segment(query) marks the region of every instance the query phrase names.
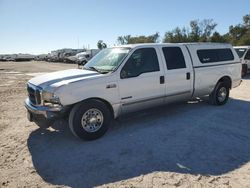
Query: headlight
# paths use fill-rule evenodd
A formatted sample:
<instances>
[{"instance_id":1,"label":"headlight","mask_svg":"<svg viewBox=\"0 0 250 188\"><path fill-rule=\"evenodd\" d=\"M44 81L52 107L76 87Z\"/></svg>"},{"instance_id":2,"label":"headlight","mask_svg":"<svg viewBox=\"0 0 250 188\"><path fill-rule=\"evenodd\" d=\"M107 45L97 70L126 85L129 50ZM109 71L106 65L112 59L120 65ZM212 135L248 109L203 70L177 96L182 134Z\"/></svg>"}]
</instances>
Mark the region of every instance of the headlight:
<instances>
[{"instance_id":1,"label":"headlight","mask_svg":"<svg viewBox=\"0 0 250 188\"><path fill-rule=\"evenodd\" d=\"M54 94L54 93L46 91L42 91L41 93L42 99L43 101L48 102L59 104L60 102L60 101L59 97Z\"/></svg>"}]
</instances>

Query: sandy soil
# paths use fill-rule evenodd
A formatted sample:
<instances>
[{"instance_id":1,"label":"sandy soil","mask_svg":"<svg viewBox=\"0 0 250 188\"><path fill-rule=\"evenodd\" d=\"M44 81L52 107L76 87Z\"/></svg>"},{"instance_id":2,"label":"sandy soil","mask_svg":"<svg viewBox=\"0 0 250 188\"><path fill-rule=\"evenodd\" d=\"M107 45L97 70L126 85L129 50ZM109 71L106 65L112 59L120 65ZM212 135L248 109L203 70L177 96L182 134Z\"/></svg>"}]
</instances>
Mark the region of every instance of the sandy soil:
<instances>
[{"instance_id":1,"label":"sandy soil","mask_svg":"<svg viewBox=\"0 0 250 188\"><path fill-rule=\"evenodd\" d=\"M41 62L21 62L13 63L0 61L0 187L92 187L96 186L107 187L250 187L250 77L243 79L241 86L231 91L230 100L226 105L219 107L211 106L205 101L194 101L157 108L127 116L115 121L106 135L100 139L90 142L84 142L77 139L69 132L67 119L58 120L49 130L41 130L34 123L28 122L23 102L26 97L26 84L27 80L41 72L48 72L76 67L76 65L56 64Z\"/></svg>"}]
</instances>

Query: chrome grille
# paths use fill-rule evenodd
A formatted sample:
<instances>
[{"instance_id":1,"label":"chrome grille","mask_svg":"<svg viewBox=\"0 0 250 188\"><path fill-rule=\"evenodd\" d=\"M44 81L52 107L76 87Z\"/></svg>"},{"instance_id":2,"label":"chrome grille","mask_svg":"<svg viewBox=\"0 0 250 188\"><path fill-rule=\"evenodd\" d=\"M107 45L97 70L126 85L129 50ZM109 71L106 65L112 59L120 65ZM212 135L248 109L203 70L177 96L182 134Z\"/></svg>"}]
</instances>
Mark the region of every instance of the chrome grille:
<instances>
[{"instance_id":1,"label":"chrome grille","mask_svg":"<svg viewBox=\"0 0 250 188\"><path fill-rule=\"evenodd\" d=\"M30 100L32 104L37 105L41 104L41 97L40 93L41 89L33 85L29 84L28 83L27 88L29 99Z\"/></svg>"}]
</instances>

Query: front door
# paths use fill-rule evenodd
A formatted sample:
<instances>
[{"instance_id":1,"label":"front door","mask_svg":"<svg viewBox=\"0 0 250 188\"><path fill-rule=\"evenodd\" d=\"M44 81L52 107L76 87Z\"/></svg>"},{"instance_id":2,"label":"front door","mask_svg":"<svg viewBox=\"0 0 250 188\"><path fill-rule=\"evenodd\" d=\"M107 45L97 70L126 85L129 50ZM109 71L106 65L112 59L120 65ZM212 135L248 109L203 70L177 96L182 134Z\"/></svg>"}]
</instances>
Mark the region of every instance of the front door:
<instances>
[{"instance_id":1,"label":"front door","mask_svg":"<svg viewBox=\"0 0 250 188\"><path fill-rule=\"evenodd\" d=\"M162 66L162 65L159 61L159 55L157 49L151 47L149 48L144 48L136 49L129 58L121 70L120 74L119 85L120 100L122 108L122 113L130 112L136 110L144 109L155 105L162 104L164 100L165 92L164 72Z\"/></svg>"}]
</instances>

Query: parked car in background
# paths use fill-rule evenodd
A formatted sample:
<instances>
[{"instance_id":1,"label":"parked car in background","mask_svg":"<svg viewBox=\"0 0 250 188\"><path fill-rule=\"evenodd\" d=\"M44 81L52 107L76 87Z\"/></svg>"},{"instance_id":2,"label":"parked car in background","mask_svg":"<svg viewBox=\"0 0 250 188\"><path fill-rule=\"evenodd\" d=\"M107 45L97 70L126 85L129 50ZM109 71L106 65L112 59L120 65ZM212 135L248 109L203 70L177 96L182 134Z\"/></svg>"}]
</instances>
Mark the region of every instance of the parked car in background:
<instances>
[{"instance_id":1,"label":"parked car in background","mask_svg":"<svg viewBox=\"0 0 250 188\"><path fill-rule=\"evenodd\" d=\"M70 55L72 56L65 57L64 62L69 63L76 64L77 63L77 59L76 55Z\"/></svg>"},{"instance_id":2,"label":"parked car in background","mask_svg":"<svg viewBox=\"0 0 250 188\"><path fill-rule=\"evenodd\" d=\"M65 56L64 61L65 62L70 63L74 63L78 64L78 67L83 66L85 64L92 58L101 50L98 49L89 49L91 50L87 50L83 52L78 53L75 55L70 54L72 55L70 56Z\"/></svg>"},{"instance_id":3,"label":"parked car in background","mask_svg":"<svg viewBox=\"0 0 250 188\"><path fill-rule=\"evenodd\" d=\"M0 61L15 61L17 56L17 54L4 54L0 56Z\"/></svg>"},{"instance_id":4,"label":"parked car in background","mask_svg":"<svg viewBox=\"0 0 250 188\"><path fill-rule=\"evenodd\" d=\"M28 117L30 121L36 122L39 126L48 127L52 121L65 115L69 114L69 125L70 129L74 135L82 139L89 140L96 139L104 135L108 129L111 119L119 117L123 114L140 110L177 101L185 101L195 98L209 95L209 101L215 105L224 105L228 101L230 89L239 86L241 82L241 64L237 54L230 44L206 43L191 43L189 44L137 44L103 49L99 53L80 69L73 69L51 73L36 77L28 81L27 88L29 97L25 100L25 105L28 111Z\"/></svg>"},{"instance_id":5,"label":"parked car in background","mask_svg":"<svg viewBox=\"0 0 250 188\"><path fill-rule=\"evenodd\" d=\"M75 63L75 62L74 58L71 57L73 57L78 53L76 52L64 52L66 53L62 53L60 57L60 59L62 62L69 63Z\"/></svg>"},{"instance_id":6,"label":"parked car in background","mask_svg":"<svg viewBox=\"0 0 250 188\"><path fill-rule=\"evenodd\" d=\"M0 61L6 61L5 58L5 56L4 55L0 55Z\"/></svg>"},{"instance_id":7,"label":"parked car in background","mask_svg":"<svg viewBox=\"0 0 250 188\"><path fill-rule=\"evenodd\" d=\"M247 73L250 69L250 46L235 46L234 48L239 56L240 60L242 64L242 77L246 76Z\"/></svg>"},{"instance_id":8,"label":"parked car in background","mask_svg":"<svg viewBox=\"0 0 250 188\"><path fill-rule=\"evenodd\" d=\"M83 66L85 64L98 53L101 51L98 49L89 49L91 50L87 50L87 51L76 54L76 59L78 66Z\"/></svg>"},{"instance_id":9,"label":"parked car in background","mask_svg":"<svg viewBox=\"0 0 250 188\"><path fill-rule=\"evenodd\" d=\"M50 54L41 54L36 56L35 56L34 60L39 61L46 61L49 55Z\"/></svg>"},{"instance_id":10,"label":"parked car in background","mask_svg":"<svg viewBox=\"0 0 250 188\"><path fill-rule=\"evenodd\" d=\"M79 49L63 48L65 49L61 49L52 51L51 52L48 56L47 61L52 62L62 62L71 63L71 60L69 59L68 58L77 54L78 53L85 51L87 50L83 49Z\"/></svg>"},{"instance_id":11,"label":"parked car in background","mask_svg":"<svg viewBox=\"0 0 250 188\"><path fill-rule=\"evenodd\" d=\"M34 60L35 56L36 55L26 54L17 54L15 58L15 61L29 61Z\"/></svg>"}]
</instances>

